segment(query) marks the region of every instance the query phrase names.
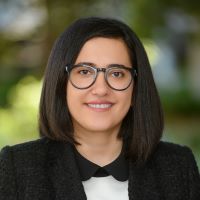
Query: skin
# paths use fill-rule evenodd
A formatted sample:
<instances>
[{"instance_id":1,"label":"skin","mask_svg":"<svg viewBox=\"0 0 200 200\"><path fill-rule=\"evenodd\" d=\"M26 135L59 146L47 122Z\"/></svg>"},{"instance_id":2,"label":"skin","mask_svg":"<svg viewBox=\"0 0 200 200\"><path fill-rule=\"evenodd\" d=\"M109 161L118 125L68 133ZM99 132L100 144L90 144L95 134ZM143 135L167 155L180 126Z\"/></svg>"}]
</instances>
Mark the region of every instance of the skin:
<instances>
[{"instance_id":1,"label":"skin","mask_svg":"<svg viewBox=\"0 0 200 200\"><path fill-rule=\"evenodd\" d=\"M133 82L129 88L123 91L116 91L110 88L105 82L103 73L99 73L96 81L90 88L82 90L75 88L69 81L67 85L67 95L66 99L72 119L75 132L74 131L75 139L82 144L76 146L77 150L87 159L101 166L108 164L117 158L121 151L122 145L122 141L117 136L123 119L127 113L131 105L131 101L133 89ZM126 46L122 39L96 37L86 42L82 48L76 60L75 64L85 62L94 63L98 67L106 67L110 64L121 64L131 68L131 62L127 47ZM102 109L95 109L88 106L89 101L90 102L102 103L109 102L113 104L110 108Z\"/></svg>"}]
</instances>

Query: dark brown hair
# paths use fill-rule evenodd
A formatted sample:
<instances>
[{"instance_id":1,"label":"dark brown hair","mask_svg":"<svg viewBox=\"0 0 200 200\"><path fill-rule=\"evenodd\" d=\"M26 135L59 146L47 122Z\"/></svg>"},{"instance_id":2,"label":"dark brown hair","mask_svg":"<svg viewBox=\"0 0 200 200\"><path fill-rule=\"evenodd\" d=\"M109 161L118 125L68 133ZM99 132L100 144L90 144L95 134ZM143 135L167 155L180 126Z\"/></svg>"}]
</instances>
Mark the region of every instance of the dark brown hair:
<instances>
[{"instance_id":1,"label":"dark brown hair","mask_svg":"<svg viewBox=\"0 0 200 200\"><path fill-rule=\"evenodd\" d=\"M123 139L126 144L128 156L135 161L140 162L146 161L160 140L163 130L163 112L161 107L160 100L154 81L150 65L146 53L142 44L136 35L127 25L120 21L113 19L93 17L79 19L71 24L56 40L51 52L46 69L40 103L39 128L41 137L42 135L54 140L67 141L71 143L76 143L73 136L73 127L66 101L66 85L68 81L68 77L65 71L65 66L68 65L74 64L79 53L85 42L90 39L96 37L117 38L121 38L128 47L133 66L136 66L137 70L137 78L134 90L134 94L132 100L132 105L123 121L119 134Z\"/></svg>"}]
</instances>

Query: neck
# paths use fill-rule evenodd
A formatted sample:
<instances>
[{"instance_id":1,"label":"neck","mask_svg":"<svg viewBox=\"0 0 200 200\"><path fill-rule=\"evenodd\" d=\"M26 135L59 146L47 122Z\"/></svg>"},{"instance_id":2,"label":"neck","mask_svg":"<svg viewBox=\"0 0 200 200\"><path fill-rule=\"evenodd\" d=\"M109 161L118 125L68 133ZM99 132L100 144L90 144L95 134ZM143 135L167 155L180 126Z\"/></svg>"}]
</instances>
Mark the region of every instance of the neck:
<instances>
[{"instance_id":1,"label":"neck","mask_svg":"<svg viewBox=\"0 0 200 200\"><path fill-rule=\"evenodd\" d=\"M80 143L80 145L76 145L76 149L80 152L79 153L92 162L97 164L101 166L104 166L110 163L118 157L121 151L122 147L122 140L118 138L117 137L118 131L114 130L116 131L97 132L93 132L95 131L89 132L81 131L81 133L76 131L75 136L76 140Z\"/></svg>"}]
</instances>

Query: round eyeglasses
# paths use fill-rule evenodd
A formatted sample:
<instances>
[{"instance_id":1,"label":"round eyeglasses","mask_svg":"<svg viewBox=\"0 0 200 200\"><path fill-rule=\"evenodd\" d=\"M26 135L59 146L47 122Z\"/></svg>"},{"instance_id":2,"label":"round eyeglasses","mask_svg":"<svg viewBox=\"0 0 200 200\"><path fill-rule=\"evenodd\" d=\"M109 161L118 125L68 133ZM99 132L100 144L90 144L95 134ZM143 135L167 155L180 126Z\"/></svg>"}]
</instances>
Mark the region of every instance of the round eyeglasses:
<instances>
[{"instance_id":1,"label":"round eyeglasses","mask_svg":"<svg viewBox=\"0 0 200 200\"><path fill-rule=\"evenodd\" d=\"M125 67L124 65L112 64L110 65L106 68L98 68L95 66L85 63L81 63L74 65L70 66L66 66L65 68L68 73L69 79L71 83L75 88L80 89L86 89L93 85L95 82L97 78L99 72L103 72L105 80L109 87L115 90L120 91L125 90L130 86L134 79L137 75L137 73L136 69L132 67L133 68Z\"/></svg>"}]
</instances>

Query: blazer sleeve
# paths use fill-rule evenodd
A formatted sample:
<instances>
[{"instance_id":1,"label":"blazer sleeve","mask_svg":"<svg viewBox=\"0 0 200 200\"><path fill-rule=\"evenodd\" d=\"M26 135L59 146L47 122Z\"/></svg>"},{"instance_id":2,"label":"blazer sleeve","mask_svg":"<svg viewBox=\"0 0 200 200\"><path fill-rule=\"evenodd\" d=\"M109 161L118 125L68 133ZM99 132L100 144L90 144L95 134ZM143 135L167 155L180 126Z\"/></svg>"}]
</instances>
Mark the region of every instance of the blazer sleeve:
<instances>
[{"instance_id":1,"label":"blazer sleeve","mask_svg":"<svg viewBox=\"0 0 200 200\"><path fill-rule=\"evenodd\" d=\"M3 148L0 153L0 199L3 200L17 200L17 191L15 179L14 167L13 160L12 151L10 147L7 146Z\"/></svg>"},{"instance_id":2,"label":"blazer sleeve","mask_svg":"<svg viewBox=\"0 0 200 200\"><path fill-rule=\"evenodd\" d=\"M200 198L200 176L198 168L193 154L191 150L188 148L189 152L188 150L188 173L189 187L189 191L190 199L188 200L199 200Z\"/></svg>"}]
</instances>

